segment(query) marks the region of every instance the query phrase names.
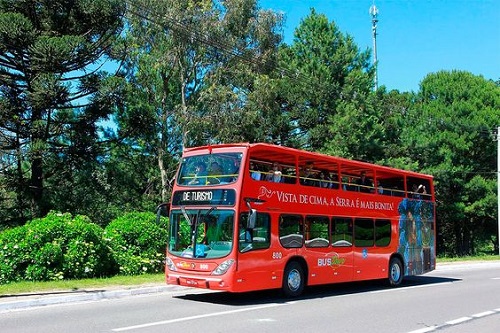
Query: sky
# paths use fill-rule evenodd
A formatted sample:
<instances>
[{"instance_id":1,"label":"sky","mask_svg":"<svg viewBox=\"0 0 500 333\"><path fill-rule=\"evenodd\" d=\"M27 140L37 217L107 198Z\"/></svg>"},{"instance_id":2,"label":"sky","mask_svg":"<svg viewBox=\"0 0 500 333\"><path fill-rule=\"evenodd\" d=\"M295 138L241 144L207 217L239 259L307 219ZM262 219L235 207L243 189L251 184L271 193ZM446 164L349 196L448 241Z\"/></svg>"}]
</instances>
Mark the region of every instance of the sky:
<instances>
[{"instance_id":1,"label":"sky","mask_svg":"<svg viewBox=\"0 0 500 333\"><path fill-rule=\"evenodd\" d=\"M310 8L314 8L317 13L324 14L339 27L340 31L353 37L360 50L373 49L372 28L372 20L369 10L374 3L378 9L377 39L378 79L378 87L385 85L388 90L411 91L418 91L420 83L428 74L443 70L463 70L496 81L500 79L500 0L258 0L261 8L282 12L285 17L283 36L286 44L293 43L293 34L303 18L310 13Z\"/></svg>"}]
</instances>

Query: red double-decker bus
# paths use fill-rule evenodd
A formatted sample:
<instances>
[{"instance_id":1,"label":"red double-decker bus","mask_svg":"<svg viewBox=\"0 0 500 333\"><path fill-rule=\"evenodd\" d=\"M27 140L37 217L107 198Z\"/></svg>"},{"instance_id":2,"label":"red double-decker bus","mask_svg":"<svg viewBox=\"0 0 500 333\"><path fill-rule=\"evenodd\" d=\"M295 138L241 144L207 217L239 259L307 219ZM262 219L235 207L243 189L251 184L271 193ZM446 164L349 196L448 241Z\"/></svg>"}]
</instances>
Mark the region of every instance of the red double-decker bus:
<instances>
[{"instance_id":1,"label":"red double-decker bus","mask_svg":"<svg viewBox=\"0 0 500 333\"><path fill-rule=\"evenodd\" d=\"M405 276L422 274L435 269L435 202L432 176L351 160L263 143L241 143L198 147L185 150L177 174L169 210L169 239L166 256L166 280L168 284L234 292L281 288L286 296L299 296L307 286L374 279L387 279L390 285L399 286Z\"/></svg>"}]
</instances>

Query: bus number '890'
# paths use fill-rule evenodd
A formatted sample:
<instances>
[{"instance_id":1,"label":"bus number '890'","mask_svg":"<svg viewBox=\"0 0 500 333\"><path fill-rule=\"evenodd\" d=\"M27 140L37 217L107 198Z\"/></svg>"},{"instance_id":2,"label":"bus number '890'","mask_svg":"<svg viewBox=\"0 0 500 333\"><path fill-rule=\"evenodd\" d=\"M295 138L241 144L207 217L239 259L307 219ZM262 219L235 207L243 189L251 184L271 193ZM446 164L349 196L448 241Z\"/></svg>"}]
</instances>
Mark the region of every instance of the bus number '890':
<instances>
[{"instance_id":1,"label":"bus number '890'","mask_svg":"<svg viewBox=\"0 0 500 333\"><path fill-rule=\"evenodd\" d=\"M272 254L272 258L275 259L281 259L282 257L282 252L273 252Z\"/></svg>"}]
</instances>

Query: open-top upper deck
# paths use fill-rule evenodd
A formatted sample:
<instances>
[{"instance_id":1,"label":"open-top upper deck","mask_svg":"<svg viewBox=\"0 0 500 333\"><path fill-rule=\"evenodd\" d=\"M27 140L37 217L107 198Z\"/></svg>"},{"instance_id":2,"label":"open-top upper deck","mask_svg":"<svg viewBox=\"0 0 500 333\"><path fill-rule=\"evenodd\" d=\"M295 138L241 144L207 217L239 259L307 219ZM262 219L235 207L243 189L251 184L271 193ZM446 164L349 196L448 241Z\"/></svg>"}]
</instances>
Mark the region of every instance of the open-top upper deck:
<instances>
[{"instance_id":1,"label":"open-top upper deck","mask_svg":"<svg viewBox=\"0 0 500 333\"><path fill-rule=\"evenodd\" d=\"M239 177L252 179L261 182L273 182L347 191L369 193L388 196L415 198L434 201L433 177L429 175L343 158L265 143L237 143L206 146L186 149L184 153L184 162L188 161L189 157L196 157L198 162L202 154L205 159L204 163L206 167L206 181L199 185L214 186L236 182ZM178 185L192 185L196 183L192 181L196 176L196 171L192 169L195 165L194 160L191 167L185 164L183 172L179 176ZM212 169L210 165L217 165L217 170Z\"/></svg>"}]
</instances>

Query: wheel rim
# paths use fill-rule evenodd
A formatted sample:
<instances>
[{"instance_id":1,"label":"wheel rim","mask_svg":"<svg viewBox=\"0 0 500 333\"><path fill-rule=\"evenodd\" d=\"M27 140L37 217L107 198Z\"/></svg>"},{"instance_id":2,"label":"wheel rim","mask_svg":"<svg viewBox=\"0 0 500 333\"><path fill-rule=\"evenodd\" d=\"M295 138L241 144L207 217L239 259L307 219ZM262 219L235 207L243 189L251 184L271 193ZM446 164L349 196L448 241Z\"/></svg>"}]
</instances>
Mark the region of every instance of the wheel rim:
<instances>
[{"instance_id":1,"label":"wheel rim","mask_svg":"<svg viewBox=\"0 0 500 333\"><path fill-rule=\"evenodd\" d=\"M395 263L395 264L392 265L391 270L391 277L392 281L396 282L399 281L399 280L401 276L401 270L399 265Z\"/></svg>"},{"instance_id":2,"label":"wheel rim","mask_svg":"<svg viewBox=\"0 0 500 333\"><path fill-rule=\"evenodd\" d=\"M297 271L299 270L293 269L295 270L291 270L288 276L287 282L290 290L295 291L299 289L301 282L301 277L299 272Z\"/></svg>"}]
</instances>

